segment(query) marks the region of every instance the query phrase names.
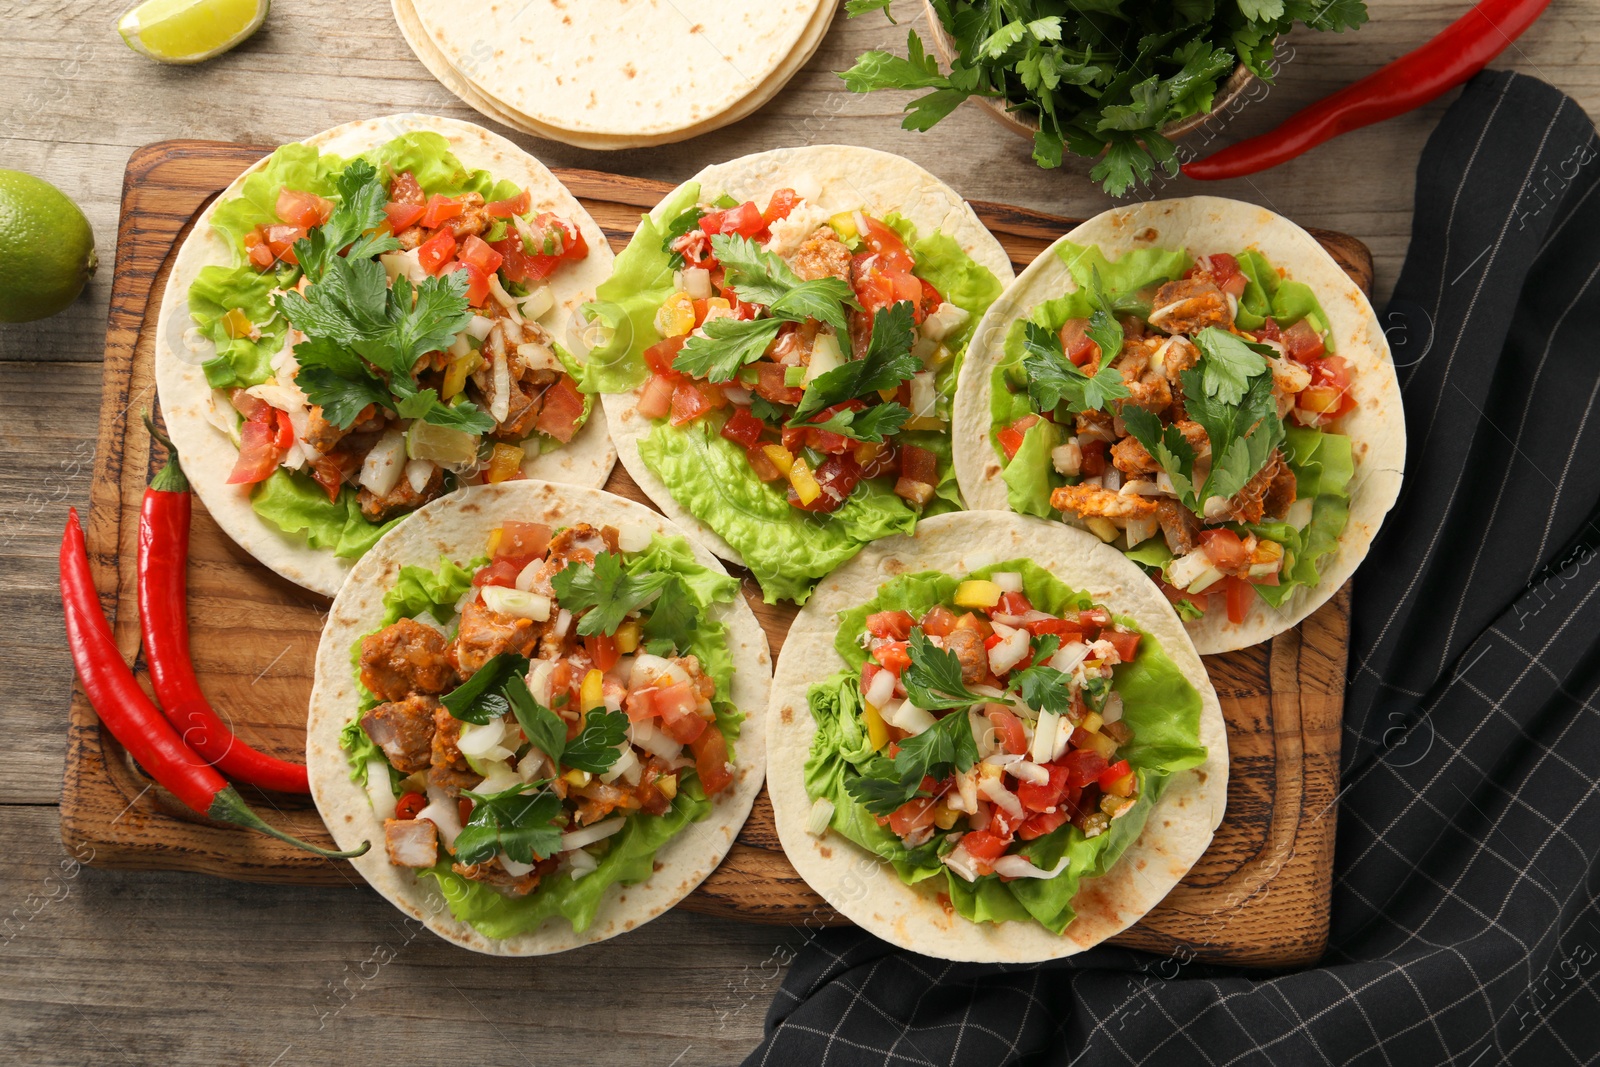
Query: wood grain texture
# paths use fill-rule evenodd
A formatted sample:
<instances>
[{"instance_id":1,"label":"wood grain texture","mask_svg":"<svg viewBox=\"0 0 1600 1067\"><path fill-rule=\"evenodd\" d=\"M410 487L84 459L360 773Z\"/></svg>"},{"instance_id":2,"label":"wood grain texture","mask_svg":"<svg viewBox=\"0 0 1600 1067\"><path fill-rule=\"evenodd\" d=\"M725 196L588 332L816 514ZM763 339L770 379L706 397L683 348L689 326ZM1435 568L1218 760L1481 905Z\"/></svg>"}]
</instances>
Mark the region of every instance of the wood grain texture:
<instances>
[{"instance_id":1,"label":"wood grain texture","mask_svg":"<svg viewBox=\"0 0 1600 1067\"><path fill-rule=\"evenodd\" d=\"M1232 750L1229 813L1208 852L1172 896L1118 942L1215 961L1277 966L1316 958L1326 936L1335 788L1347 618L1342 597L1301 628L1266 646L1208 660L1228 720ZM132 660L138 648L134 547L139 504L151 468L150 443L136 416L153 380L153 331L173 248L197 210L266 148L179 140L141 148L129 161L110 324L89 540L97 581L123 649ZM197 500L188 568L195 665L213 703L228 713L241 737L265 751L294 758L302 751L311 666L327 603L259 567L218 530ZM61 818L63 840L73 850L93 849L97 866L193 870L256 882L337 885L350 881L349 868L192 815L141 773L80 698L73 702ZM784 860L766 794L718 870L681 907L714 915L766 923L840 922ZM663 183L573 170L560 173L620 249L642 210L670 188ZM1020 208L979 202L977 211L1022 267L1072 222ZM308 800L250 793L289 832L314 840L327 837ZM753 581L744 575L744 592L765 629L776 657L795 612L793 605L764 605ZM1324 238L1363 284L1370 282L1370 260L1362 243L1339 233ZM612 492L649 504L620 465L607 486Z\"/></svg>"}]
</instances>

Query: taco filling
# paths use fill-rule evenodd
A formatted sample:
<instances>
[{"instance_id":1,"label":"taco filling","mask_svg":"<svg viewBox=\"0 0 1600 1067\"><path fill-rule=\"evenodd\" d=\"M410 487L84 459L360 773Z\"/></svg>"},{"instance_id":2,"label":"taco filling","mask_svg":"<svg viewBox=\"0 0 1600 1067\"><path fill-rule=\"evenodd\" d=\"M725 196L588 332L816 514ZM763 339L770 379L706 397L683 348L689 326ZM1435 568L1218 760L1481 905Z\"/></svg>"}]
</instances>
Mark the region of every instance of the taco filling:
<instances>
[{"instance_id":1,"label":"taco filling","mask_svg":"<svg viewBox=\"0 0 1600 1067\"><path fill-rule=\"evenodd\" d=\"M359 556L391 521L460 486L520 477L523 460L572 441L593 403L574 381L576 366L540 322L557 304L548 281L589 254L583 235L571 221L530 209L530 191L462 166L437 133L413 131L363 156L344 159L298 143L279 148L263 170L246 180L242 196L219 205L212 222L233 249L235 266L203 268L189 291L190 347L216 350L203 366L212 391L212 418L240 449L227 482L251 487L254 511L275 525L341 557Z\"/></svg>"},{"instance_id":2,"label":"taco filling","mask_svg":"<svg viewBox=\"0 0 1600 1067\"><path fill-rule=\"evenodd\" d=\"M384 829L389 863L438 880L454 914L490 937L509 938L559 913L580 933L591 923L606 887L649 878L656 849L703 816L732 779L732 751L743 716L729 699L732 671L725 627L706 612L737 597L736 581L696 563L686 540L581 524L558 530L531 522L507 522L490 533L487 555L462 566L445 558L436 572L407 565L385 599L385 626L361 638L351 651L365 699L340 736L355 779L363 782Z\"/></svg>"},{"instance_id":3,"label":"taco filling","mask_svg":"<svg viewBox=\"0 0 1600 1067\"><path fill-rule=\"evenodd\" d=\"M805 768L806 789L813 802L808 831L821 837L830 828L888 861L907 885L943 874L950 907L973 921L1035 920L1059 935L1072 920L1079 879L1104 873L1136 838L1171 774L1203 763L1206 751L1199 741L1200 696L1153 638L1027 560L1011 560L958 577L932 572L902 576L884 585L867 605L841 615L835 646L848 668L809 690L808 701L818 727Z\"/></svg>"},{"instance_id":4,"label":"taco filling","mask_svg":"<svg viewBox=\"0 0 1600 1067\"><path fill-rule=\"evenodd\" d=\"M991 375L991 443L1003 460L1009 504L1019 512L1080 524L1142 565L1187 620L1224 609L1231 623L1242 623L1258 599L1279 606L1297 587L1317 585L1319 561L1336 547L1349 515L1348 485L1353 473L1351 439L1338 432L1341 418L1354 408L1349 364L1334 352L1326 315L1310 287L1284 278L1258 251L1211 252L1194 259L1184 252L1145 248L1108 261L1098 248L1063 242L1057 250L1078 284L1074 291L1038 305L1027 319L1011 324L1004 356Z\"/></svg>"},{"instance_id":5,"label":"taco filling","mask_svg":"<svg viewBox=\"0 0 1600 1067\"><path fill-rule=\"evenodd\" d=\"M951 396L972 325L1001 291L998 280L943 233L919 235L911 221L891 212L881 219L858 209L829 214L789 188L776 190L765 203L704 196L692 182L662 209L660 225L647 218L591 310L614 331L612 343L590 354L590 369L607 393L637 388L637 413L655 424L639 445L640 456L679 502L738 551L769 598L805 599L812 584L876 537L913 530L918 517L960 508L948 440ZM621 352L622 315L629 315L632 348Z\"/></svg>"}]
</instances>

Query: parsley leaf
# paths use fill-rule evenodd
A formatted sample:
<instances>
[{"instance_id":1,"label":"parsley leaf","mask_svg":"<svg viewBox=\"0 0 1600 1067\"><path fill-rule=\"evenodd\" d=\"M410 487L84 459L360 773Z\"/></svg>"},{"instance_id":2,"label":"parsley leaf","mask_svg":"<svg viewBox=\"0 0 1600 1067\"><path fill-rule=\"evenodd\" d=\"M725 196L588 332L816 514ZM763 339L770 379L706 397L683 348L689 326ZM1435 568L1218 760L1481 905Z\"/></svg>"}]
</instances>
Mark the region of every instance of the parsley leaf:
<instances>
[{"instance_id":1,"label":"parsley leaf","mask_svg":"<svg viewBox=\"0 0 1600 1067\"><path fill-rule=\"evenodd\" d=\"M845 306L858 307L852 287L842 279L828 277L803 282L782 258L766 249L752 239L736 235L719 234L712 237L712 247L725 272L725 285L733 289L742 301L766 306L774 317L797 322L815 319L833 326L838 332L846 332L849 326L844 311Z\"/></svg>"},{"instance_id":2,"label":"parsley leaf","mask_svg":"<svg viewBox=\"0 0 1600 1067\"><path fill-rule=\"evenodd\" d=\"M513 861L532 863L559 852L562 828L554 823L561 815L562 799L543 787L544 783L523 783L498 793L484 795L463 790L463 794L474 801L474 807L466 825L456 839L454 850L456 863L473 864L485 862L503 850Z\"/></svg>"},{"instance_id":3,"label":"parsley leaf","mask_svg":"<svg viewBox=\"0 0 1600 1067\"><path fill-rule=\"evenodd\" d=\"M1158 417L1147 410L1128 404L1122 411L1124 423L1131 435L1141 443L1168 475L1181 502L1192 510L1200 514L1200 505L1195 497L1192 479L1196 457L1193 448L1175 426L1163 427Z\"/></svg>"},{"instance_id":4,"label":"parsley leaf","mask_svg":"<svg viewBox=\"0 0 1600 1067\"><path fill-rule=\"evenodd\" d=\"M690 646L694 639L700 616L700 611L685 582L677 576L673 576L652 605L650 616L642 628L641 636L655 655L667 655Z\"/></svg>"},{"instance_id":5,"label":"parsley leaf","mask_svg":"<svg viewBox=\"0 0 1600 1067\"><path fill-rule=\"evenodd\" d=\"M480 726L512 710L505 694L508 679L526 672L530 660L512 653L500 653L490 659L469 678L454 689L440 698L441 704L457 719Z\"/></svg>"},{"instance_id":6,"label":"parsley leaf","mask_svg":"<svg viewBox=\"0 0 1600 1067\"><path fill-rule=\"evenodd\" d=\"M380 254L399 249L400 245L393 235L374 232L386 219L384 208L388 198L387 186L371 163L358 156L334 179L338 200L327 222L310 230L306 237L296 241L292 249L301 268L314 284L318 282L336 259L367 261ZM345 257L339 256L348 246L349 250Z\"/></svg>"},{"instance_id":7,"label":"parsley leaf","mask_svg":"<svg viewBox=\"0 0 1600 1067\"><path fill-rule=\"evenodd\" d=\"M1193 342L1204 357L1202 383L1205 394L1228 404L1239 404L1251 379L1266 372L1268 367L1264 354L1272 352L1269 346L1254 344L1217 327L1207 327L1194 336Z\"/></svg>"},{"instance_id":8,"label":"parsley leaf","mask_svg":"<svg viewBox=\"0 0 1600 1067\"><path fill-rule=\"evenodd\" d=\"M912 703L925 710L964 708L983 701L983 697L968 690L962 680L960 662L953 653L935 646L920 627L912 630L908 645L910 664L903 670L901 680Z\"/></svg>"},{"instance_id":9,"label":"parsley leaf","mask_svg":"<svg viewBox=\"0 0 1600 1067\"><path fill-rule=\"evenodd\" d=\"M675 576L665 572L650 572L636 576L624 573L620 556L610 552L601 552L592 563L571 562L551 578L552 585L562 606L579 615L576 628L579 635L613 634L629 614L640 609L657 598Z\"/></svg>"},{"instance_id":10,"label":"parsley leaf","mask_svg":"<svg viewBox=\"0 0 1600 1067\"><path fill-rule=\"evenodd\" d=\"M534 748L547 755L554 763L559 764L566 744L567 725L562 719L539 702L532 694L519 671L505 681L504 694L525 736Z\"/></svg>"},{"instance_id":11,"label":"parsley leaf","mask_svg":"<svg viewBox=\"0 0 1600 1067\"><path fill-rule=\"evenodd\" d=\"M898 432L911 413L908 409L896 402L888 402L866 408L860 412L847 408L842 408L820 423L812 422L805 425L821 430L826 430L859 441L880 442Z\"/></svg>"},{"instance_id":12,"label":"parsley leaf","mask_svg":"<svg viewBox=\"0 0 1600 1067\"><path fill-rule=\"evenodd\" d=\"M1093 308L1086 333L1089 339L1095 342L1101 352L1100 369L1104 368L1121 353L1124 337L1124 332L1103 292L1098 266L1091 269L1089 296Z\"/></svg>"},{"instance_id":13,"label":"parsley leaf","mask_svg":"<svg viewBox=\"0 0 1600 1067\"><path fill-rule=\"evenodd\" d=\"M620 757L619 745L627 738L628 716L622 711L609 711L604 708L596 708L587 713L583 730L567 743L560 761L567 766L596 774L605 773Z\"/></svg>"},{"instance_id":14,"label":"parsley leaf","mask_svg":"<svg viewBox=\"0 0 1600 1067\"><path fill-rule=\"evenodd\" d=\"M900 742L898 751L892 760L879 760L871 769L873 773L847 779L845 786L847 792L875 815L888 815L916 795L925 776L942 779L954 771L967 771L978 761L978 749L966 710L952 712L921 733Z\"/></svg>"},{"instance_id":15,"label":"parsley leaf","mask_svg":"<svg viewBox=\"0 0 1600 1067\"><path fill-rule=\"evenodd\" d=\"M707 322L690 336L673 361L674 370L713 382L732 381L741 366L757 361L776 337L783 324L782 320L775 318L744 320L721 316Z\"/></svg>"},{"instance_id":16,"label":"parsley leaf","mask_svg":"<svg viewBox=\"0 0 1600 1067\"><path fill-rule=\"evenodd\" d=\"M750 405L750 412L755 417L769 423L778 423L787 417L787 412L770 401L758 395L752 395Z\"/></svg>"},{"instance_id":17,"label":"parsley leaf","mask_svg":"<svg viewBox=\"0 0 1600 1067\"><path fill-rule=\"evenodd\" d=\"M1063 714L1070 711L1072 703L1069 675L1041 663L1020 672L1013 677L1013 681L1019 688L1019 693L1024 703L1035 710Z\"/></svg>"},{"instance_id":18,"label":"parsley leaf","mask_svg":"<svg viewBox=\"0 0 1600 1067\"><path fill-rule=\"evenodd\" d=\"M668 225L663 239L662 250L669 254L672 269L681 269L687 264L682 253L673 250L672 245L679 238L697 229L704 212L697 206L691 206L673 219Z\"/></svg>"},{"instance_id":19,"label":"parsley leaf","mask_svg":"<svg viewBox=\"0 0 1600 1067\"><path fill-rule=\"evenodd\" d=\"M870 343L862 359L848 361L816 377L808 384L790 425L800 425L809 416L820 410L869 393L896 387L922 369L922 362L911 354L913 317L911 302L900 301L875 313Z\"/></svg>"},{"instance_id":20,"label":"parsley leaf","mask_svg":"<svg viewBox=\"0 0 1600 1067\"><path fill-rule=\"evenodd\" d=\"M840 278L827 277L803 282L781 295L769 305L769 311L775 317L802 323L811 318L827 324L842 334L848 331L848 323L844 311L846 305L856 307L856 302L853 290L848 282Z\"/></svg>"},{"instance_id":21,"label":"parsley leaf","mask_svg":"<svg viewBox=\"0 0 1600 1067\"><path fill-rule=\"evenodd\" d=\"M1182 373L1188 414L1205 429L1212 446L1212 468L1199 495L1200 507L1210 497L1233 497L1263 467L1285 436L1285 429L1277 413L1270 372L1252 378L1238 405L1204 394L1200 372L1189 370Z\"/></svg>"},{"instance_id":22,"label":"parsley leaf","mask_svg":"<svg viewBox=\"0 0 1600 1067\"><path fill-rule=\"evenodd\" d=\"M1027 378L1029 395L1040 412L1053 412L1064 402L1071 413L1102 409L1117 399L1127 398L1129 393L1120 373L1108 369L1111 359L1115 358L1116 352L1107 358L1104 347L1095 375L1089 375L1066 358L1059 334L1030 320L1025 325L1023 364Z\"/></svg>"},{"instance_id":23,"label":"parsley leaf","mask_svg":"<svg viewBox=\"0 0 1600 1067\"><path fill-rule=\"evenodd\" d=\"M926 53L921 40L914 31L909 31L907 43L908 58L902 58L886 51L870 51L860 56L850 69L839 74L851 92L865 92L878 89L905 89L928 88L952 91L951 81L941 71L936 57Z\"/></svg>"}]
</instances>

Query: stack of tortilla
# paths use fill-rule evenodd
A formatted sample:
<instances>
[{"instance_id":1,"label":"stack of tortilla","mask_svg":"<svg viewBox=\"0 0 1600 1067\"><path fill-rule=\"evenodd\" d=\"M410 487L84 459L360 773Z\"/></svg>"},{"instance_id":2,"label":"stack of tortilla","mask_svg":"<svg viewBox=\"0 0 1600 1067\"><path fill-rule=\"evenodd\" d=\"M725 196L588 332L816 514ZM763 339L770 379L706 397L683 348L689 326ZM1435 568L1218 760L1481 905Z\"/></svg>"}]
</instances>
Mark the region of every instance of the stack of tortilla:
<instances>
[{"instance_id":1,"label":"stack of tortilla","mask_svg":"<svg viewBox=\"0 0 1600 1067\"><path fill-rule=\"evenodd\" d=\"M811 57L828 29L836 7L834 0L784 0L731 6L714 0L587 0L583 4L511 3L463 7L451 0L391 0L401 33L424 66L452 93L488 117L531 135L592 149L644 147L680 141L734 122L768 102Z\"/></svg>"}]
</instances>

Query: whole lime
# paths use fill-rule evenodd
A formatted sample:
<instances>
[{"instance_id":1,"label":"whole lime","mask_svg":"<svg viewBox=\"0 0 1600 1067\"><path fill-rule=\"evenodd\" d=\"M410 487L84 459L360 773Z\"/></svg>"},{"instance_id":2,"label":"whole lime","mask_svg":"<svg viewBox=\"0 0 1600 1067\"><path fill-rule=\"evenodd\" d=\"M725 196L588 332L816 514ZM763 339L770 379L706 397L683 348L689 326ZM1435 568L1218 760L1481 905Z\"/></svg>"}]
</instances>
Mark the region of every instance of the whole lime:
<instances>
[{"instance_id":1,"label":"whole lime","mask_svg":"<svg viewBox=\"0 0 1600 1067\"><path fill-rule=\"evenodd\" d=\"M93 233L87 218L74 202L52 184L22 172L0 169L0 322L24 322L55 315L73 302L97 267Z\"/></svg>"}]
</instances>

